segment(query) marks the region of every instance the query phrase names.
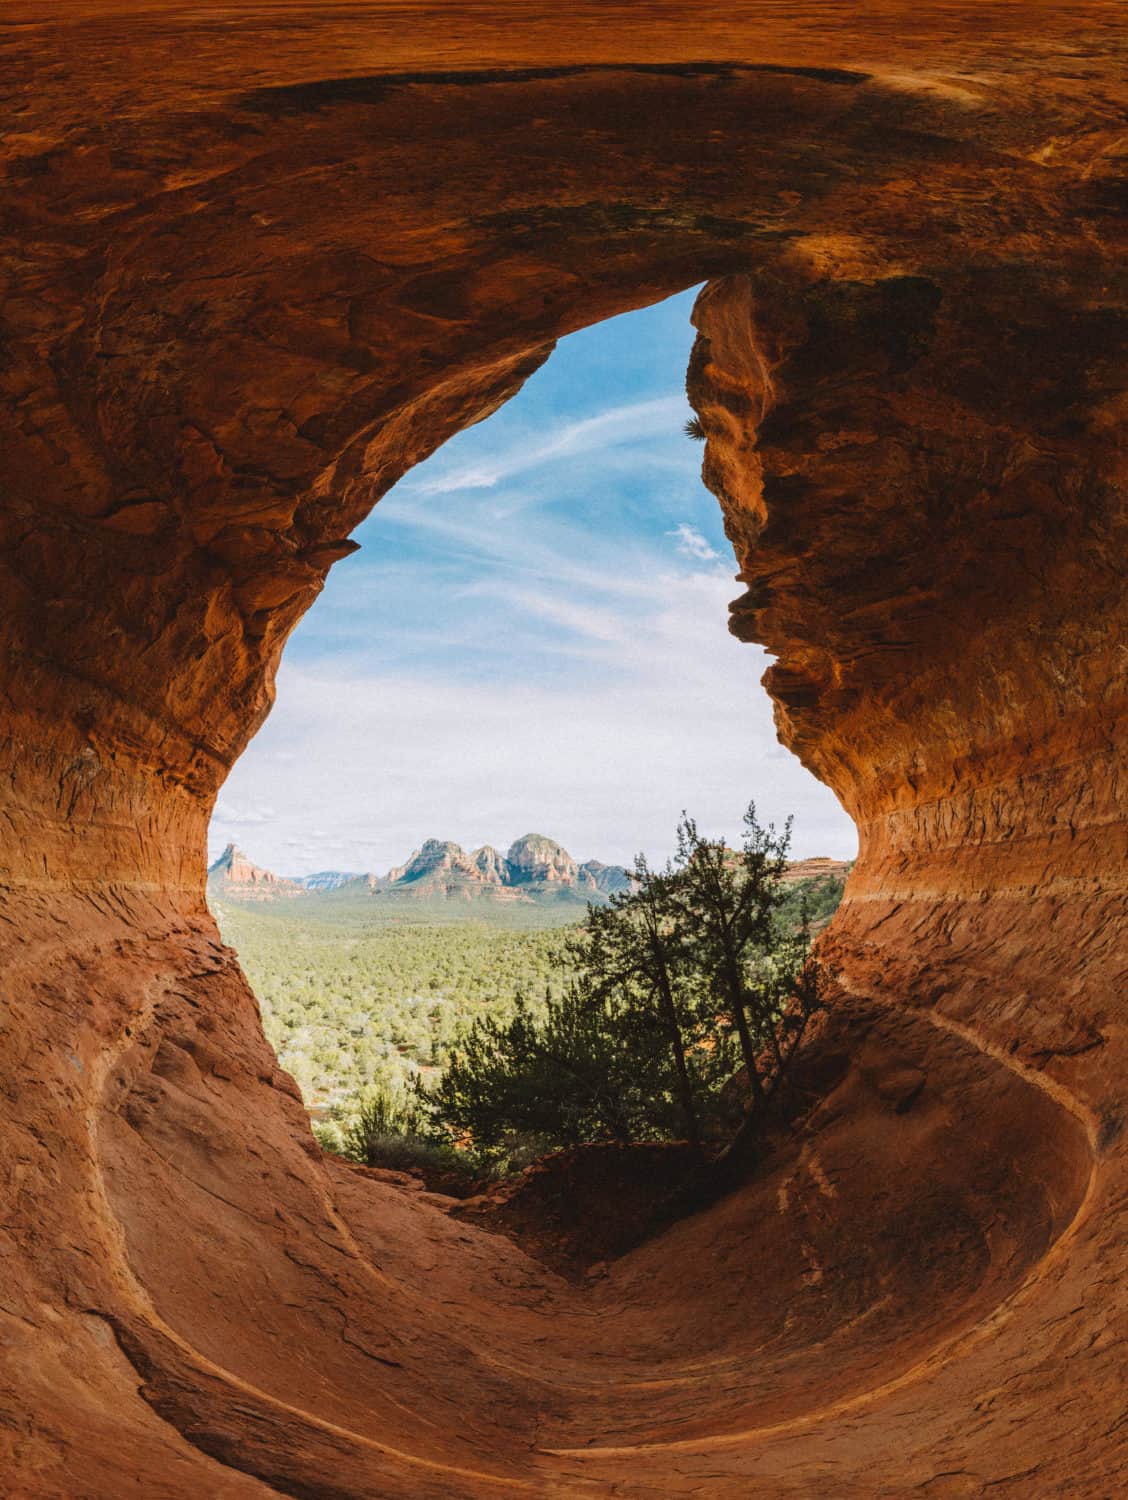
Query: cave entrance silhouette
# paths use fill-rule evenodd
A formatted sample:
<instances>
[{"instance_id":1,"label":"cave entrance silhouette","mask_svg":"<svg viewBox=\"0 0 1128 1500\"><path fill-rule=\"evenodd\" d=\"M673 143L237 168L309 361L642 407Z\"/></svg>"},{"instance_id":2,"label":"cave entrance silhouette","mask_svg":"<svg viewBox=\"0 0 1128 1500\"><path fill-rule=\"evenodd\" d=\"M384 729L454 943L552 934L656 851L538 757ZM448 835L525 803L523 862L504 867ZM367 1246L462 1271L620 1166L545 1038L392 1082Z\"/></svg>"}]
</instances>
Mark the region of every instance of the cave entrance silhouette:
<instances>
[{"instance_id":1,"label":"cave entrance silhouette","mask_svg":"<svg viewBox=\"0 0 1128 1500\"><path fill-rule=\"evenodd\" d=\"M277 1L209 26L202 12L83 7L18 28L8 54L21 112L6 210L19 232L5 374L4 639L5 1279L2 1447L8 1490L24 1496L425 1497L528 1495L779 1497L1058 1496L1106 1500L1124 1477L1123 873L1125 866L1123 497L1117 443L1124 275L1113 245L1119 76L1112 9L885 5L832 32L820 6L749 18L655 7L614 36L582 5L563 41L548 17L419 11L410 43L359 4L314 19ZM507 1244L323 1160L202 898L203 843L217 789L268 709L281 647L379 494L442 441L510 396L555 337L704 279L689 393L709 436L704 477L721 504L746 588L733 624L779 658L768 679L782 739L838 794L859 827L860 861L828 941L848 987L819 1115L780 1173L679 1226L581 1293L560 1289Z\"/></svg>"}]
</instances>

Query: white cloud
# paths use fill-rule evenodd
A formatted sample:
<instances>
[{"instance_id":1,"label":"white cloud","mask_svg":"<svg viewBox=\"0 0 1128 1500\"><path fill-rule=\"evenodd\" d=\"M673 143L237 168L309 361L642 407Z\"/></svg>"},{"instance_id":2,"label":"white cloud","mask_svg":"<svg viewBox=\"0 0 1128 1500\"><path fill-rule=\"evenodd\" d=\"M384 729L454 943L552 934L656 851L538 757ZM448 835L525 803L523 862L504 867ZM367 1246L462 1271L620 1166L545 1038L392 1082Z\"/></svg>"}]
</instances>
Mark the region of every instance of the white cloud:
<instances>
[{"instance_id":1,"label":"white cloud","mask_svg":"<svg viewBox=\"0 0 1128 1500\"><path fill-rule=\"evenodd\" d=\"M685 522L666 534L677 539L677 550L683 555L702 561L720 561L719 555L697 529Z\"/></svg>"},{"instance_id":2,"label":"white cloud","mask_svg":"<svg viewBox=\"0 0 1128 1500\"><path fill-rule=\"evenodd\" d=\"M727 631L727 603L735 591L730 573L701 530L685 522L676 527L678 561L666 545L625 537L594 540L589 527L540 525L522 536L504 528L479 539L493 554L476 562L459 587L435 586L421 568L412 600L382 609L377 577L360 574L360 601L339 644L310 661L284 660L273 715L229 780L212 831L220 848L235 827L253 859L290 875L326 868L386 870L429 836L504 846L528 830L555 836L578 857L627 862L640 850L661 861L671 850L676 819L686 806L706 829L736 838L748 796L775 822L796 813L795 853L853 855L855 835L833 796L777 744L770 703L757 682L769 660L761 649L740 644ZM473 530L472 513L462 522L442 521L446 529Z\"/></svg>"},{"instance_id":3,"label":"white cloud","mask_svg":"<svg viewBox=\"0 0 1128 1500\"><path fill-rule=\"evenodd\" d=\"M276 708L247 760L236 767L227 788L234 797L245 778L286 812L275 826L259 828L250 857L293 874L328 867L386 870L429 836L455 839L470 848L485 842L504 845L531 829L557 838L578 857L627 862L640 848L659 860L670 852L677 816L687 806L707 829L737 837L745 799L755 797L763 815L779 821L796 812L796 854L853 854L853 832L832 795L777 746L770 703L756 682L767 661L765 652L737 643L725 630L724 602L731 585L712 571L656 582L650 610L636 621L635 639L610 649L615 669L560 690L533 675L483 683L450 681L434 671L413 675L358 668L282 666Z\"/></svg>"},{"instance_id":4,"label":"white cloud","mask_svg":"<svg viewBox=\"0 0 1128 1500\"><path fill-rule=\"evenodd\" d=\"M235 805L222 798L217 802L212 821L234 829L270 825L276 821L277 815L275 807L255 804L243 805Z\"/></svg>"},{"instance_id":5,"label":"white cloud","mask_svg":"<svg viewBox=\"0 0 1128 1500\"><path fill-rule=\"evenodd\" d=\"M602 413L532 434L498 454L445 469L440 458L436 462L438 471L410 478L401 486L405 492L432 495L494 487L503 479L512 478L544 464L584 453L589 454L620 444L675 430L688 405L683 397L662 397L654 399L614 406Z\"/></svg>"},{"instance_id":6,"label":"white cloud","mask_svg":"<svg viewBox=\"0 0 1128 1500\"><path fill-rule=\"evenodd\" d=\"M510 603L523 609L527 615L536 615L563 628L570 635L610 644L614 643L623 644L629 637L629 622L620 611L579 601L559 591L538 592L526 589L507 590L507 597Z\"/></svg>"}]
</instances>

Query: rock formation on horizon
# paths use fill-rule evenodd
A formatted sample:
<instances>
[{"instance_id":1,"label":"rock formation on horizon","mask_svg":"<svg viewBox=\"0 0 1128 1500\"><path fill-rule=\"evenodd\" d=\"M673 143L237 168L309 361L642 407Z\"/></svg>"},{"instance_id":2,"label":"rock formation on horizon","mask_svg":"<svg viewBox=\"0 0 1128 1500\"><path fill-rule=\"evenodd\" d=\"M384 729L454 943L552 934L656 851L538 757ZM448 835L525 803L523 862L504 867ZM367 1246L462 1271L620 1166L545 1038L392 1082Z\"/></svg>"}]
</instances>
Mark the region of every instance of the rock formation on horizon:
<instances>
[{"instance_id":1,"label":"rock formation on horizon","mask_svg":"<svg viewBox=\"0 0 1128 1500\"><path fill-rule=\"evenodd\" d=\"M543 835L532 833L520 837L511 846L506 857L511 884L556 884L569 886L586 885L594 889L594 882L589 879L581 880L579 865L561 845Z\"/></svg>"},{"instance_id":2,"label":"rock formation on horizon","mask_svg":"<svg viewBox=\"0 0 1128 1500\"><path fill-rule=\"evenodd\" d=\"M315 895L387 894L400 898L493 899L522 902L572 893L585 900L601 901L614 892L632 889L633 881L628 869L594 860L579 864L559 843L540 834L527 834L513 842L505 856L488 844L467 853L457 842L432 838L424 841L406 860L383 875L325 870L312 875L284 878L255 865L231 843L208 870L208 883L214 894L236 901Z\"/></svg>"},{"instance_id":3,"label":"rock formation on horizon","mask_svg":"<svg viewBox=\"0 0 1128 1500\"><path fill-rule=\"evenodd\" d=\"M580 872L601 892L606 895L628 892L635 888L635 880L629 869L621 865L607 864L597 860L589 860L579 866Z\"/></svg>"},{"instance_id":4,"label":"rock formation on horizon","mask_svg":"<svg viewBox=\"0 0 1128 1500\"><path fill-rule=\"evenodd\" d=\"M298 897L304 893L304 885L277 875L251 862L231 841L219 857L208 869L207 876L209 884L217 894L242 901L256 901Z\"/></svg>"},{"instance_id":5,"label":"rock formation on horizon","mask_svg":"<svg viewBox=\"0 0 1128 1500\"><path fill-rule=\"evenodd\" d=\"M365 878L361 872L351 872L327 870L300 877L291 877L294 883L309 891L332 891L351 881Z\"/></svg>"}]
</instances>

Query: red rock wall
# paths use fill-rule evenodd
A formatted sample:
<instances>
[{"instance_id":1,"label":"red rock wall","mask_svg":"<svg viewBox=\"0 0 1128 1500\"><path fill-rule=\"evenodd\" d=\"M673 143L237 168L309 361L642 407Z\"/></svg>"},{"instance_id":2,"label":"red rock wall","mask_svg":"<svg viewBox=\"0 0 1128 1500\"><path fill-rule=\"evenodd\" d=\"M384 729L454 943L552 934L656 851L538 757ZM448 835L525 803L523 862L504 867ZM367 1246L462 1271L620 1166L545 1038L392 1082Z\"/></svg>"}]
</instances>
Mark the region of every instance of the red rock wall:
<instances>
[{"instance_id":1,"label":"red rock wall","mask_svg":"<svg viewBox=\"0 0 1128 1500\"><path fill-rule=\"evenodd\" d=\"M1115 191L1121 120L1116 8L888 4L843 27L811 7L580 9L576 17L489 8L74 6L56 18L17 4L5 60L16 109L6 148L0 625L4 1184L0 1472L15 1497L597 1495L1110 1496L1123 1487L1125 771L1122 275ZM733 628L770 646L780 733L859 821L862 853L830 940L855 999L827 1043L826 1100L791 1155L744 1195L627 1260L585 1301L503 1242L319 1160L294 1093L263 1040L254 999L203 908L204 833L215 790L269 708L280 650L358 521L406 468L512 394L562 333L706 279L689 387L709 434L704 473L722 502L746 587Z\"/></svg>"},{"instance_id":2,"label":"red rock wall","mask_svg":"<svg viewBox=\"0 0 1128 1500\"><path fill-rule=\"evenodd\" d=\"M1126 685L1124 559L1128 553L1119 444L1105 442L1112 347L1098 332L1104 294L1073 281L1055 301L1048 290L1019 307L1011 279L1066 282L1048 254L1023 277L967 267L950 284L902 269L875 282L815 279L791 287L734 277L713 284L700 301L690 387L710 435L705 474L722 501L748 589L732 606L736 634L765 643L779 658L766 677L782 738L836 791L859 825L860 858L834 935L857 984L894 983L915 1004L932 1004L1002 1047L1042 1061L1096 1045L1117 1021L1124 960L1122 919L1128 854L1122 750ZM1118 1113L1115 1084L1093 1106ZM1065 942L1069 963L1050 957Z\"/></svg>"}]
</instances>

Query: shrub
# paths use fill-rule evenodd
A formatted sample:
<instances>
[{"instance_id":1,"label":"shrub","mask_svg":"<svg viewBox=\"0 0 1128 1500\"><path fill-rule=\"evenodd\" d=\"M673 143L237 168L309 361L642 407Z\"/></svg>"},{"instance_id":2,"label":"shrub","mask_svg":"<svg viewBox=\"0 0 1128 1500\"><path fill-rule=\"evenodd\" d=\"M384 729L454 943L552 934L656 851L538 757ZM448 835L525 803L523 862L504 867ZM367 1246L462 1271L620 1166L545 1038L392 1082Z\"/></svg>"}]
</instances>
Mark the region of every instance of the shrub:
<instances>
[{"instance_id":1,"label":"shrub","mask_svg":"<svg viewBox=\"0 0 1128 1500\"><path fill-rule=\"evenodd\" d=\"M740 850L704 837L687 816L678 827L677 858L662 871L652 871L641 857L635 863L633 889L590 911L568 954L578 977L560 997L549 997L540 1017L519 997L511 1019L481 1015L459 1036L446 1075L432 1092L416 1089L416 1102L437 1139L465 1142L495 1162L507 1158L517 1137L531 1137L556 1147L590 1142L685 1138L697 1151L730 1127L721 1095L725 1084L742 1063L751 1112L763 1107L789 1071L812 1014L824 1005L829 978L810 952L810 916L801 896L797 912L784 884L791 829L762 828L750 803Z\"/></svg>"},{"instance_id":2,"label":"shrub","mask_svg":"<svg viewBox=\"0 0 1128 1500\"><path fill-rule=\"evenodd\" d=\"M336 1109L332 1120L314 1130L324 1148L367 1167L412 1173L423 1178L429 1188L459 1196L471 1191L483 1174L482 1163L471 1153L456 1150L449 1140L441 1141L427 1134L413 1095L386 1081L357 1096L350 1104Z\"/></svg>"}]
</instances>

